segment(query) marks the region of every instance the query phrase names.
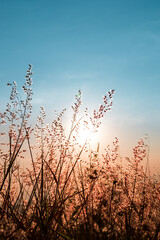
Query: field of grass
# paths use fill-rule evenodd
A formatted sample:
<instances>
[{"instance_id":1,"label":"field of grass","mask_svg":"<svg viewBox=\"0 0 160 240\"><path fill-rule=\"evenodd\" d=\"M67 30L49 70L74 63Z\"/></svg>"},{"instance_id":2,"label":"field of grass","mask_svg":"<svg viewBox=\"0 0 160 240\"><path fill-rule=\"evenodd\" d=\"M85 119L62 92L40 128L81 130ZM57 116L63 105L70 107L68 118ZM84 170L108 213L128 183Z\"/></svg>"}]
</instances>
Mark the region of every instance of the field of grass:
<instances>
[{"instance_id":1,"label":"field of grass","mask_svg":"<svg viewBox=\"0 0 160 240\"><path fill-rule=\"evenodd\" d=\"M115 138L112 146L107 146L102 156L99 152L99 144L96 151L92 151L88 146L89 137L82 146L78 142L80 123L90 133L98 130L104 115L111 109L114 90L109 91L103 99L103 103L90 117L86 108L83 117L79 116L79 110L82 103L81 92L80 90L76 96L74 105L72 107L73 113L69 135L65 132L62 121L65 110L60 113L53 122L48 125L45 124L45 112L42 106L35 128L31 128L29 120L32 112L32 77L31 79L32 71L30 64L27 72L25 84L22 88L24 93L24 100L17 91L17 86L15 82L7 84L11 87L10 101L6 106L6 111L0 114L0 217L0 239L37 239L54 240L58 239L75 240L106 240L119 239L126 240L155 239L160 239L160 181L150 174L148 160L148 145L141 139L137 144L133 150L133 159L126 159L125 167L122 164L122 160L119 154L119 145L118 138ZM25 169L21 166L23 162L31 162L30 167ZM36 138L36 144L31 140Z\"/></svg>"}]
</instances>

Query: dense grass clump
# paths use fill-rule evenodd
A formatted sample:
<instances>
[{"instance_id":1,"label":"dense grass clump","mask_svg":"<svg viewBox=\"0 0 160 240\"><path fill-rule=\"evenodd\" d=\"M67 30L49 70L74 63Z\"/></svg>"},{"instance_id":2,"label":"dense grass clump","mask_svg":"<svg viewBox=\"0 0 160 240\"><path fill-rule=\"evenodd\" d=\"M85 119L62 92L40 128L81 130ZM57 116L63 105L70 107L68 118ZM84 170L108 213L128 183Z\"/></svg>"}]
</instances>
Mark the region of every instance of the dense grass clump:
<instances>
[{"instance_id":1,"label":"dense grass clump","mask_svg":"<svg viewBox=\"0 0 160 240\"><path fill-rule=\"evenodd\" d=\"M118 138L114 139L113 146L107 146L102 156L100 156L98 144L97 151L92 151L88 146L89 137L87 137L83 145L78 142L80 125L82 124L84 128L88 129L88 134L98 130L104 114L110 110L112 106L112 98L114 90L109 91L103 99L103 103L99 107L98 111L94 110L93 115L89 116L86 108L83 117L79 117L79 109L82 103L81 90L76 96L75 102L72 107L73 113L69 135L65 132L62 121L65 110L62 111L50 125L45 125L45 112L42 106L35 128L31 128L29 121L30 116L32 112L32 88L31 90L32 81L31 77L32 73L31 64L27 71L25 84L22 88L24 93L25 99L21 98L17 91L17 86L15 82L7 84L11 87L10 101L6 106L6 110L0 114L0 135L1 139L0 154L0 239L51 239L83 240L142 239L160 239L160 182L151 176L149 171L148 164L144 167L144 160L148 160L148 146L141 139L133 150L133 159L127 159L127 164L123 167L119 151L119 145ZM23 169L21 163L26 162L31 162L30 168ZM33 137L36 139L36 143L32 144Z\"/></svg>"}]
</instances>

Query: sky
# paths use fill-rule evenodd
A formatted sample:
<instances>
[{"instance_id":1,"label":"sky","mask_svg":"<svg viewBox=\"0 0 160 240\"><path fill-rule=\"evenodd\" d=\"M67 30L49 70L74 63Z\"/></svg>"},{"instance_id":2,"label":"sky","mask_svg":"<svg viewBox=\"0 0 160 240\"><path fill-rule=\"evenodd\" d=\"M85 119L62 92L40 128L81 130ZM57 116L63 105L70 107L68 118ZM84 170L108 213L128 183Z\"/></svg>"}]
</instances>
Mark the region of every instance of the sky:
<instances>
[{"instance_id":1,"label":"sky","mask_svg":"<svg viewBox=\"0 0 160 240\"><path fill-rule=\"evenodd\" d=\"M150 141L150 163L155 170L160 169L160 55L160 0L154 0L66 0L26 0L0 0L0 101L1 99L0 111L4 108L9 96L9 91L6 85L7 82L16 81L19 87L25 82L25 72L29 63L33 65L33 89L34 93L33 98L33 103L34 115L38 114L40 105L44 106L50 119L54 117L54 110L60 111L64 108L69 108L74 101L74 96L80 88L83 95L83 106L92 110L98 107L102 100L102 96L110 89L115 89L114 103L112 111L106 116L100 129L102 133L101 138L102 145L106 145L114 140L115 135L119 138L120 145L120 149L122 156L130 156L132 152L132 148L136 145L138 140L148 134Z\"/></svg>"}]
</instances>

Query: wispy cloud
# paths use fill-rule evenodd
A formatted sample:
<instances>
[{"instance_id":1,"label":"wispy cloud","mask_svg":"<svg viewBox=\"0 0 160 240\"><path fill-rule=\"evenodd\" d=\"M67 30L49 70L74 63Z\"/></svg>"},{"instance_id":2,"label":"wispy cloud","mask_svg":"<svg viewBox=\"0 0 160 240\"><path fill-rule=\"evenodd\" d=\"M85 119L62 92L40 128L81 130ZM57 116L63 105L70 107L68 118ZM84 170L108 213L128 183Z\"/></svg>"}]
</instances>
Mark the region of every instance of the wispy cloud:
<instances>
[{"instance_id":1,"label":"wispy cloud","mask_svg":"<svg viewBox=\"0 0 160 240\"><path fill-rule=\"evenodd\" d=\"M35 105L44 104L45 103L45 99L40 98L36 97L33 97L32 104Z\"/></svg>"},{"instance_id":2,"label":"wispy cloud","mask_svg":"<svg viewBox=\"0 0 160 240\"><path fill-rule=\"evenodd\" d=\"M64 79L67 80L81 80L92 79L96 78L94 77L96 76L91 73L81 73L75 72L77 73L71 72L67 71L69 72L65 72L60 75L60 77L63 81Z\"/></svg>"}]
</instances>

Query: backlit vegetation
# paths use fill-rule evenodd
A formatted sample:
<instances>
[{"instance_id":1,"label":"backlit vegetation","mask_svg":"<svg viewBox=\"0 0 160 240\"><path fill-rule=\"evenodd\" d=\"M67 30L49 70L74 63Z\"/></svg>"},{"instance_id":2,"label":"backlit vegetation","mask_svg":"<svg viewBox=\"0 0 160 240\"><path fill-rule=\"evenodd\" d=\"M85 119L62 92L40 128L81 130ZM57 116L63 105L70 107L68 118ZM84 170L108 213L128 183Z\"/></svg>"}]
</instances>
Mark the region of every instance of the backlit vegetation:
<instances>
[{"instance_id":1,"label":"backlit vegetation","mask_svg":"<svg viewBox=\"0 0 160 240\"><path fill-rule=\"evenodd\" d=\"M86 108L83 116L79 116L79 112L82 102L82 96L80 90L76 96L75 101L72 107L73 112L69 135L65 132L62 119L65 112L65 108L61 113L57 115L56 119L47 126L45 122L45 109L41 107L36 126L32 129L30 125L29 119L32 112L32 81L31 77L32 73L31 64L27 71L25 84L22 88L24 93L24 100L17 91L17 86L15 82L8 84L11 89L10 101L6 106L6 111L0 114L0 139L1 143L0 148L0 239L59 239L76 240L139 239L160 239L160 182L150 175L148 161L148 145L141 139L133 150L133 155L132 159L126 159L126 163L123 167L121 157L119 154L119 145L118 138L115 138L112 146L106 146L103 156L99 152L99 143L95 152L88 147L89 138L89 134L98 130L104 116L111 109L114 90L109 91L103 98L103 102L100 106L98 110L94 110L90 117ZM78 140L82 123L84 129L88 129L88 135L82 145ZM31 163L29 168L23 168L23 162ZM36 145L34 140L32 144L32 139L36 139Z\"/></svg>"}]
</instances>

